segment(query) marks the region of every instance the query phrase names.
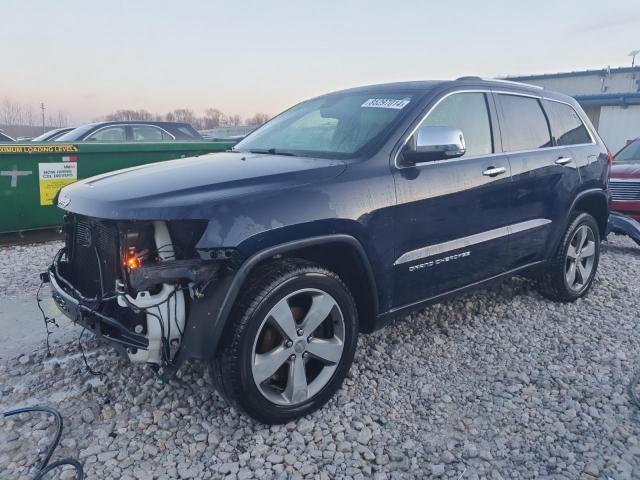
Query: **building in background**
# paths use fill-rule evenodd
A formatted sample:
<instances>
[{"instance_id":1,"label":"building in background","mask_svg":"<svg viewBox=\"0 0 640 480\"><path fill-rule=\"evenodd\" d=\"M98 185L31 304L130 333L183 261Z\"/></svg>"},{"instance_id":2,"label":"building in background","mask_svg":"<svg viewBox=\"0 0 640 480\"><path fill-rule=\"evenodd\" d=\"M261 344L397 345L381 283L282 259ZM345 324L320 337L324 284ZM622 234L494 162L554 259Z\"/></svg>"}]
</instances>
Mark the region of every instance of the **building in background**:
<instances>
[{"instance_id":1,"label":"building in background","mask_svg":"<svg viewBox=\"0 0 640 480\"><path fill-rule=\"evenodd\" d=\"M510 76L504 79L537 85L572 96L578 101L583 108L609 149L614 153L624 146L628 141L640 137L640 67L623 67L571 72L521 76Z\"/></svg>"}]
</instances>

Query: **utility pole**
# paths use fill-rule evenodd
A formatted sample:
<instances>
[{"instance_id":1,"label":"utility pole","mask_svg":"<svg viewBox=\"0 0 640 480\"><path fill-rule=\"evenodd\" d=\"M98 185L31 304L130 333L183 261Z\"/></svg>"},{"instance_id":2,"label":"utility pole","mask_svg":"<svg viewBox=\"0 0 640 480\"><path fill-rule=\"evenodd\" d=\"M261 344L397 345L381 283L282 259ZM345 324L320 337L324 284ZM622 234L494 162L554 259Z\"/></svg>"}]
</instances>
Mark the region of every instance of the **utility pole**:
<instances>
[{"instance_id":1,"label":"utility pole","mask_svg":"<svg viewBox=\"0 0 640 480\"><path fill-rule=\"evenodd\" d=\"M633 68L635 65L635 58L640 52L640 50L633 50L627 55L632 57L632 62L631 67Z\"/></svg>"},{"instance_id":2,"label":"utility pole","mask_svg":"<svg viewBox=\"0 0 640 480\"><path fill-rule=\"evenodd\" d=\"M45 133L46 129L45 124L45 105L46 104L42 103L40 104L40 108L42 112L42 124L43 132L41 133Z\"/></svg>"}]
</instances>

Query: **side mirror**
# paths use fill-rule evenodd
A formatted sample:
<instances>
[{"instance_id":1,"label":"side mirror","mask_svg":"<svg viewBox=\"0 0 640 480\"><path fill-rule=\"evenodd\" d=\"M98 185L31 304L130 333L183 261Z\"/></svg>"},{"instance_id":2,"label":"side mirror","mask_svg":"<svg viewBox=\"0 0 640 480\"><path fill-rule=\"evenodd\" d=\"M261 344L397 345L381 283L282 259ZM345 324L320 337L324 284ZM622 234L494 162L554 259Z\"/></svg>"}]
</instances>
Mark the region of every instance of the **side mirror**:
<instances>
[{"instance_id":1,"label":"side mirror","mask_svg":"<svg viewBox=\"0 0 640 480\"><path fill-rule=\"evenodd\" d=\"M464 138L462 131L456 128L441 126L421 126L410 139L402 150L402 157L405 163L410 165L428 161L456 158L465 154L466 150Z\"/></svg>"}]
</instances>

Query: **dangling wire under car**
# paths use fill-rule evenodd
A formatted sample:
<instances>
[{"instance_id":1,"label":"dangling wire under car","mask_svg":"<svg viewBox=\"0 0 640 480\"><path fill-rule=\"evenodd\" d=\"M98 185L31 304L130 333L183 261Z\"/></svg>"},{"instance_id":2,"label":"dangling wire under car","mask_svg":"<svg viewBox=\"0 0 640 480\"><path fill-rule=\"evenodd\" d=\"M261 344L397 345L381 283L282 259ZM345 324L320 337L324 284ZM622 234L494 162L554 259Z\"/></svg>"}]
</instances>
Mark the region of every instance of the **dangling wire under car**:
<instances>
[{"instance_id":1,"label":"dangling wire under car","mask_svg":"<svg viewBox=\"0 0 640 480\"><path fill-rule=\"evenodd\" d=\"M160 316L161 314L160 309L163 305L167 304L167 312L170 317L170 303L172 298L176 295L178 291L183 291L188 290L188 287L182 287L176 286L166 299L161 302L149 306L143 307L138 306L132 303L125 294L118 294L132 310L137 313L142 312L149 315L158 320L161 331L161 341L163 346L162 353L162 360L165 366L172 363L169 343L171 322L168 322L168 328L169 330L165 336L164 325ZM177 302L174 301L174 315L177 315ZM151 308L157 308L159 315L149 311ZM182 337L183 333L178 326L178 330Z\"/></svg>"},{"instance_id":2,"label":"dangling wire under car","mask_svg":"<svg viewBox=\"0 0 640 480\"><path fill-rule=\"evenodd\" d=\"M81 305L78 315L90 317L93 315L100 317L99 308L107 301L116 300L121 297L131 309L136 313L143 312L154 318L158 321L161 331L161 342L163 346L161 353L164 366L171 365L171 347L169 343L170 331L165 334L163 321L159 315L150 310L156 308L160 309L163 305L167 305L167 311L170 316L170 303L172 299L179 291L188 289L188 287L182 287L176 286L166 299L150 306L142 307L135 305L129 301L126 294L118 292L104 292L104 284L102 278L101 261L99 253L96 248L95 253L97 261L99 274L101 278L100 283L100 291L97 298L87 299L92 303L91 308ZM36 295L37 302L45 323L48 356L51 355L49 343L49 337L52 333L49 328L50 324L59 327L55 319L47 316L41 306L40 291L44 283L43 279ZM102 377L106 375L101 371L93 368L89 365L82 343L82 338L87 326L83 326L78 338L78 345L82 355L86 370L89 374ZM174 301L174 315L177 315L177 302ZM64 253L64 248L58 252L58 255ZM179 327L178 329L182 337L183 333ZM58 276L65 282L64 277ZM74 290L72 286L67 285Z\"/></svg>"},{"instance_id":3,"label":"dangling wire under car","mask_svg":"<svg viewBox=\"0 0 640 480\"><path fill-rule=\"evenodd\" d=\"M42 406L31 407L16 409L4 412L2 416L6 417L33 412L41 412L49 414L53 416L56 422L56 433L53 441L49 446L43 459L37 467L33 480L41 480L49 473L56 469L66 466L71 466L75 469L76 475L76 480L84 480L83 466L78 460L70 458L66 458L49 463L53 454L59 443L63 429L63 419L60 413L56 410L50 407Z\"/></svg>"},{"instance_id":4,"label":"dangling wire under car","mask_svg":"<svg viewBox=\"0 0 640 480\"><path fill-rule=\"evenodd\" d=\"M46 332L46 339L47 357L51 356L49 337L53 332L49 328L50 325L52 325L59 329L59 325L54 317L49 317L45 312L41 304L42 300L40 296L41 289L45 282L42 278L41 282L36 293L36 302L39 309L42 315Z\"/></svg>"},{"instance_id":5,"label":"dangling wire under car","mask_svg":"<svg viewBox=\"0 0 640 480\"><path fill-rule=\"evenodd\" d=\"M70 215L65 218L65 246L56 256L45 276L55 279L53 297L61 310L70 318L101 337L120 345L119 352L135 362L143 362L160 367L155 371L160 373L166 368L173 369L182 359L178 354L186 331L185 326L190 299L198 299L210 283L218 279L225 262L233 257L231 250L204 252L195 250L196 242L205 227L195 230L190 222L184 229L164 221L125 223ZM93 374L100 373L87 364L87 371ZM78 340L82 350L82 333Z\"/></svg>"}]
</instances>

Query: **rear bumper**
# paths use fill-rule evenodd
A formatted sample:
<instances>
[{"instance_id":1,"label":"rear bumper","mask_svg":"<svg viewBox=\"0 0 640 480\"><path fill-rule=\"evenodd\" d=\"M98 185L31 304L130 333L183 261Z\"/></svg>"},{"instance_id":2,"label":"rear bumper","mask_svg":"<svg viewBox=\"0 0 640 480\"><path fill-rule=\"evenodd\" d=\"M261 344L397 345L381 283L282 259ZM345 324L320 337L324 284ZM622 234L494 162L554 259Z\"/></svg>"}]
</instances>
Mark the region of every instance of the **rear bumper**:
<instances>
[{"instance_id":1,"label":"rear bumper","mask_svg":"<svg viewBox=\"0 0 640 480\"><path fill-rule=\"evenodd\" d=\"M144 336L131 332L126 324L115 318L101 312L102 303L96 300L83 297L71 286L70 282L62 277L59 266L61 254L57 254L49 269L48 274L52 297L60 311L73 321L92 331L95 335L126 347L146 350L148 346L148 339Z\"/></svg>"},{"instance_id":2,"label":"rear bumper","mask_svg":"<svg viewBox=\"0 0 640 480\"><path fill-rule=\"evenodd\" d=\"M640 201L633 201L611 200L610 210L614 212L618 212L640 221Z\"/></svg>"}]
</instances>

